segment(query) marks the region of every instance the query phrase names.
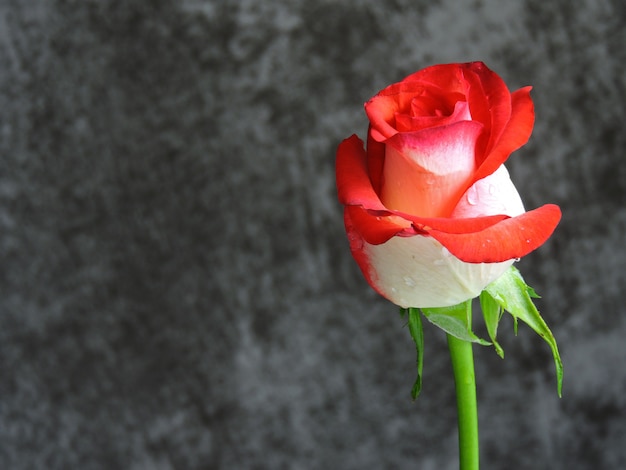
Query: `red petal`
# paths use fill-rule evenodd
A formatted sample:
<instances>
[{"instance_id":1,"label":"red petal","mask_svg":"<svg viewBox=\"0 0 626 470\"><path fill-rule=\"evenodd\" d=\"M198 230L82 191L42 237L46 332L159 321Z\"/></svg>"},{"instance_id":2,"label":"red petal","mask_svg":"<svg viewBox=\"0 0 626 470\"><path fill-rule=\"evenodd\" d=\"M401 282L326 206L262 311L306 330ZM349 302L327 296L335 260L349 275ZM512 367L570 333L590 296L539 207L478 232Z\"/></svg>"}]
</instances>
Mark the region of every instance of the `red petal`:
<instances>
[{"instance_id":1,"label":"red petal","mask_svg":"<svg viewBox=\"0 0 626 470\"><path fill-rule=\"evenodd\" d=\"M548 204L539 208L516 217L506 219L479 232L467 233L452 233L436 230L430 230L429 235L436 239L454 255L463 261L471 263L485 263L500 262L524 256L539 247L551 236L561 217L561 211L557 205Z\"/></svg>"},{"instance_id":2,"label":"red petal","mask_svg":"<svg viewBox=\"0 0 626 470\"><path fill-rule=\"evenodd\" d=\"M463 218L459 219L447 218L428 218L413 216L408 214L396 213L396 214L407 220L411 221L416 230L420 232L429 232L434 230L451 234L464 234L480 232L510 217L502 214L472 218Z\"/></svg>"},{"instance_id":3,"label":"red petal","mask_svg":"<svg viewBox=\"0 0 626 470\"><path fill-rule=\"evenodd\" d=\"M380 194L382 183L383 171L384 167L386 147L384 143L378 142L371 137L371 126L368 130L367 145L367 170L374 190L376 194Z\"/></svg>"},{"instance_id":4,"label":"red petal","mask_svg":"<svg viewBox=\"0 0 626 470\"><path fill-rule=\"evenodd\" d=\"M534 123L534 106L530 94L531 87L526 87L514 92L511 96L512 109L510 119L500 137L483 162L479 162L479 166L475 178L477 180L481 179L496 171L499 166L507 160L511 153L519 148L527 142L531 135Z\"/></svg>"},{"instance_id":5,"label":"red petal","mask_svg":"<svg viewBox=\"0 0 626 470\"><path fill-rule=\"evenodd\" d=\"M395 114L400 111L406 112L411 109L411 102L415 97L427 89L432 91L437 90L434 94L438 96L454 95L456 94L465 95L465 85L461 75L462 64L443 64L429 67L409 75L401 81L393 84L382 90L365 104L365 110L372 125L371 134L376 141L382 141L398 133L395 124Z\"/></svg>"},{"instance_id":6,"label":"red petal","mask_svg":"<svg viewBox=\"0 0 626 470\"><path fill-rule=\"evenodd\" d=\"M408 221L399 218L393 219L389 217L376 215L359 206L346 206L344 212L345 216L350 218L355 231L357 231L364 240L371 244L376 245L384 243L396 235L409 236L414 235L417 233Z\"/></svg>"},{"instance_id":7,"label":"red petal","mask_svg":"<svg viewBox=\"0 0 626 470\"><path fill-rule=\"evenodd\" d=\"M412 236L418 234L424 235L434 231L451 235L475 233L479 233L510 217L503 215L497 215L474 218L460 219L438 218L427 218L417 217L393 211L372 211L360 206L346 206L345 210L350 216L354 227L368 243L375 245L384 243L394 236Z\"/></svg>"},{"instance_id":8,"label":"red petal","mask_svg":"<svg viewBox=\"0 0 626 470\"><path fill-rule=\"evenodd\" d=\"M478 166L482 163L485 153L489 151L498 140L510 119L512 106L511 101L511 93L502 79L481 62L465 64L465 71L464 76L469 83L468 98L472 119L483 123L485 130L483 137L483 141L478 144L477 148Z\"/></svg>"},{"instance_id":9,"label":"red petal","mask_svg":"<svg viewBox=\"0 0 626 470\"><path fill-rule=\"evenodd\" d=\"M445 91L442 93L458 93L465 94L465 84L462 78L461 70L468 64L453 63L445 64L434 65L418 71L406 77L399 83L405 83L420 82L429 86L439 88ZM389 94L394 90L391 85L380 93Z\"/></svg>"},{"instance_id":10,"label":"red petal","mask_svg":"<svg viewBox=\"0 0 626 470\"><path fill-rule=\"evenodd\" d=\"M344 213L344 222L351 252L354 258L361 270L368 283L376 290L376 285L371 277L370 262L364 250L364 241L360 234L354 227L352 220L347 209Z\"/></svg>"},{"instance_id":11,"label":"red petal","mask_svg":"<svg viewBox=\"0 0 626 470\"><path fill-rule=\"evenodd\" d=\"M415 83L399 82L386 88L373 97L365 105L365 111L371 123L371 135L377 141L382 141L394 135L398 132L395 126L395 117L396 113L402 110L410 109L411 100L418 94L422 93L424 89L424 85L420 83Z\"/></svg>"},{"instance_id":12,"label":"red petal","mask_svg":"<svg viewBox=\"0 0 626 470\"><path fill-rule=\"evenodd\" d=\"M368 174L367 161L367 156L363 147L363 143L355 134L350 137L342 141L337 150L336 161L336 182L339 202L345 205L363 205L369 209L380 210L386 210L373 188L372 183Z\"/></svg>"}]
</instances>

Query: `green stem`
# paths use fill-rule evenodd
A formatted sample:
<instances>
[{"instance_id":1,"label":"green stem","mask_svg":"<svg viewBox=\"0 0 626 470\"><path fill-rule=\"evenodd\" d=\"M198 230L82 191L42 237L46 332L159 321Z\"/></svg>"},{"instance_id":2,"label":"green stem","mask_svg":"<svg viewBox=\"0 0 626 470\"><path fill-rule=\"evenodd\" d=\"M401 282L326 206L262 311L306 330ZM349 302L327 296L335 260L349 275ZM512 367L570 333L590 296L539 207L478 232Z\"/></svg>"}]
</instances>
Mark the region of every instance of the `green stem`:
<instances>
[{"instance_id":1,"label":"green stem","mask_svg":"<svg viewBox=\"0 0 626 470\"><path fill-rule=\"evenodd\" d=\"M447 338L452 362L456 391L458 417L460 470L479 470L479 447L476 391L472 343L456 338L448 333Z\"/></svg>"}]
</instances>

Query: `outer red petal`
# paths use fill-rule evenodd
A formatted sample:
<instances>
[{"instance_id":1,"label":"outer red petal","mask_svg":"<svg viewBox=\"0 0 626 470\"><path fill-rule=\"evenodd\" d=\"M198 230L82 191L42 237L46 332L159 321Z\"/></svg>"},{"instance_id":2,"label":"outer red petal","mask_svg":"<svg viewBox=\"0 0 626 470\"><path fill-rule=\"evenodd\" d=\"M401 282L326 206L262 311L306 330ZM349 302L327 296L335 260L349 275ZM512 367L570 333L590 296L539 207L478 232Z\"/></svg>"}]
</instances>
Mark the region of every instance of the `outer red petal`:
<instances>
[{"instance_id":1,"label":"outer red petal","mask_svg":"<svg viewBox=\"0 0 626 470\"><path fill-rule=\"evenodd\" d=\"M336 182L338 193L338 198L341 203L345 205L361 205L369 209L385 211L387 210L374 190L368 172L367 156L363 146L363 142L355 135L352 136L342 141L337 150L336 159Z\"/></svg>"},{"instance_id":2,"label":"outer red petal","mask_svg":"<svg viewBox=\"0 0 626 470\"><path fill-rule=\"evenodd\" d=\"M561 212L558 206L552 204L548 204L539 208L516 217L506 219L479 232L465 233L452 233L436 230L429 230L429 235L436 239L454 255L466 263L488 263L499 262L524 256L539 247L551 236L561 217Z\"/></svg>"},{"instance_id":3,"label":"outer red petal","mask_svg":"<svg viewBox=\"0 0 626 470\"><path fill-rule=\"evenodd\" d=\"M384 243L394 236L412 236L418 234L426 235L434 230L440 233L451 235L479 233L500 222L510 217L503 215L499 215L462 219L432 218L422 218L400 213L370 211L360 206L346 206L345 211L351 217L353 229L360 233L364 240L371 244L376 245ZM395 215L399 217L389 217Z\"/></svg>"},{"instance_id":4,"label":"outer red petal","mask_svg":"<svg viewBox=\"0 0 626 470\"><path fill-rule=\"evenodd\" d=\"M377 194L380 194L382 183L385 158L386 146L385 144L377 141L371 136L371 126L369 127L367 141L367 162L368 174L372 183L374 190Z\"/></svg>"},{"instance_id":5,"label":"outer red petal","mask_svg":"<svg viewBox=\"0 0 626 470\"><path fill-rule=\"evenodd\" d=\"M399 219L394 219L384 216L378 216L369 212L365 209L359 206L345 206L344 215L350 218L355 231L357 231L364 240L371 244L376 245L384 243L396 235L409 236L419 233L412 227L410 222Z\"/></svg>"},{"instance_id":6,"label":"outer red petal","mask_svg":"<svg viewBox=\"0 0 626 470\"><path fill-rule=\"evenodd\" d=\"M481 164L484 157L498 140L510 119L512 110L511 93L501 77L492 71L483 62L463 63L464 76L469 84L467 98L473 120L481 122L484 126L483 138L477 143L476 154L478 159L477 164Z\"/></svg>"},{"instance_id":7,"label":"outer red petal","mask_svg":"<svg viewBox=\"0 0 626 470\"><path fill-rule=\"evenodd\" d=\"M368 284L381 295L386 296L383 292L377 288L377 283L372 277L372 273L371 264L367 255L364 249L364 241L361 235L355 228L349 212L346 207L344 214L344 223L352 255L360 268Z\"/></svg>"},{"instance_id":8,"label":"outer red petal","mask_svg":"<svg viewBox=\"0 0 626 470\"><path fill-rule=\"evenodd\" d=\"M476 181L485 177L491 174L498 169L500 165L506 161L512 152L524 145L530 137L534 124L534 106L530 94L531 87L525 87L512 93L511 98L512 111L511 112L511 117L495 145L489 152L484 161L480 162L475 177Z\"/></svg>"},{"instance_id":9,"label":"outer red petal","mask_svg":"<svg viewBox=\"0 0 626 470\"><path fill-rule=\"evenodd\" d=\"M461 218L457 219L447 218L427 218L414 216L407 214L396 213L404 219L411 221L413 225L420 233L424 232L428 233L433 230L453 234L465 234L469 233L480 232L510 217L502 214L472 218Z\"/></svg>"}]
</instances>

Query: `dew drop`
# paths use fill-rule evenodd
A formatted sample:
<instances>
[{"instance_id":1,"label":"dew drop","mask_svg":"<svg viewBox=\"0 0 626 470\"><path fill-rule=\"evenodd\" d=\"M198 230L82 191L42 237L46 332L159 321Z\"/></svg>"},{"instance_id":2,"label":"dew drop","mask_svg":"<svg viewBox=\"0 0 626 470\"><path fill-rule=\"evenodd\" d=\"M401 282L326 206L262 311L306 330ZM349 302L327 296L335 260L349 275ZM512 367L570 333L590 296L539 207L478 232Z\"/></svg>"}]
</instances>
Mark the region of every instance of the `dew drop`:
<instances>
[{"instance_id":1,"label":"dew drop","mask_svg":"<svg viewBox=\"0 0 626 470\"><path fill-rule=\"evenodd\" d=\"M437 259L433 261L433 263L434 265L441 266L445 264L446 262L445 260L441 259Z\"/></svg>"},{"instance_id":2,"label":"dew drop","mask_svg":"<svg viewBox=\"0 0 626 470\"><path fill-rule=\"evenodd\" d=\"M447 248L443 247L442 246L441 252L443 257L446 258L451 256L451 254Z\"/></svg>"},{"instance_id":3,"label":"dew drop","mask_svg":"<svg viewBox=\"0 0 626 470\"><path fill-rule=\"evenodd\" d=\"M466 197L468 204L472 205L476 205L478 202L478 192L475 186L473 186L468 189Z\"/></svg>"},{"instance_id":4,"label":"dew drop","mask_svg":"<svg viewBox=\"0 0 626 470\"><path fill-rule=\"evenodd\" d=\"M526 243L530 243L532 241L530 239L526 239Z\"/></svg>"},{"instance_id":5,"label":"dew drop","mask_svg":"<svg viewBox=\"0 0 626 470\"><path fill-rule=\"evenodd\" d=\"M410 287L414 287L416 284L413 278L409 277L410 276L405 276L403 279L406 286Z\"/></svg>"}]
</instances>

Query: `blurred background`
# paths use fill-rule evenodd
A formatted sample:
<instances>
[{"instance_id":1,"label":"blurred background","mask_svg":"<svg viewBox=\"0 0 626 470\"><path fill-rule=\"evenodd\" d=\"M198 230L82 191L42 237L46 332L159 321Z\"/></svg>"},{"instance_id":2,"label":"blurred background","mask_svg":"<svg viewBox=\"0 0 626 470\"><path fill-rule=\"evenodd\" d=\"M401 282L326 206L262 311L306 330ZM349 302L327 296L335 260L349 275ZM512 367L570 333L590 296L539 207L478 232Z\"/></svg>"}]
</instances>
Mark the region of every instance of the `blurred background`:
<instances>
[{"instance_id":1,"label":"blurred background","mask_svg":"<svg viewBox=\"0 0 626 470\"><path fill-rule=\"evenodd\" d=\"M454 388L443 332L427 324L423 392L415 403L409 397L415 374L415 349L397 308L371 291L349 254L334 186L334 152L339 141L355 132L364 137L367 124L362 104L384 86L430 64L483 59L513 89L532 84L537 118L531 142L512 156L507 165L528 209L553 201L562 207L564 219L549 242L517 264L527 281L543 296L537 303L557 339L565 366L563 398L559 400L550 348L522 323L516 336L509 316L499 330L505 361L489 347L476 347L482 462L488 469L626 469L626 318L624 314L626 205L626 4L618 0L529 0L411 0L277 1L247 0L0 0L0 469L456 469L458 456Z\"/></svg>"}]
</instances>

